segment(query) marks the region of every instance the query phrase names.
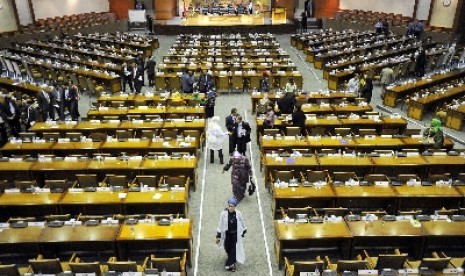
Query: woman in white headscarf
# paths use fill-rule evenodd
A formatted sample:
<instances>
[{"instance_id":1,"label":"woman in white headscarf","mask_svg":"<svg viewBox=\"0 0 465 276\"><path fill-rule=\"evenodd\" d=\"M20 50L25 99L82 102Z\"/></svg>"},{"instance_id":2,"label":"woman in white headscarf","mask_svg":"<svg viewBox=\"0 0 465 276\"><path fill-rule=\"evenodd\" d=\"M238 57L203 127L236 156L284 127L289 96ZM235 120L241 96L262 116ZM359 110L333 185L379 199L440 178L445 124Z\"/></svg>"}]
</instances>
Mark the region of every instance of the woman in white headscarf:
<instances>
[{"instance_id":1,"label":"woman in white headscarf","mask_svg":"<svg viewBox=\"0 0 465 276\"><path fill-rule=\"evenodd\" d=\"M224 139L228 136L228 132L223 131L220 126L219 124L220 118L219 116L215 116L210 119L208 126L207 135L207 147L210 151L210 163L214 163L214 154L215 150L218 151L219 158L220 160L220 164L223 164L223 153L222 151Z\"/></svg>"}]
</instances>

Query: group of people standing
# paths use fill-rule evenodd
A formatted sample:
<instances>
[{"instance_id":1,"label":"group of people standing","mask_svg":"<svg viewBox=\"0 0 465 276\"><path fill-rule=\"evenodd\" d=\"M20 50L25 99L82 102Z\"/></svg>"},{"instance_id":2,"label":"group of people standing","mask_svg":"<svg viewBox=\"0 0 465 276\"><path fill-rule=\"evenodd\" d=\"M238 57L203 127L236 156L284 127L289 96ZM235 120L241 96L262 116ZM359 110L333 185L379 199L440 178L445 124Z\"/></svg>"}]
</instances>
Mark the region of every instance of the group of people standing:
<instances>
[{"instance_id":1,"label":"group of people standing","mask_svg":"<svg viewBox=\"0 0 465 276\"><path fill-rule=\"evenodd\" d=\"M142 56L137 56L133 62L124 62L121 67L122 85L122 92L126 92L127 85L129 86L131 93L135 93L137 94L141 93L142 86L146 85L145 84L145 71L147 71L148 85L153 86L153 82L155 74L155 65L156 67L155 57L150 57L145 63Z\"/></svg>"}]
</instances>

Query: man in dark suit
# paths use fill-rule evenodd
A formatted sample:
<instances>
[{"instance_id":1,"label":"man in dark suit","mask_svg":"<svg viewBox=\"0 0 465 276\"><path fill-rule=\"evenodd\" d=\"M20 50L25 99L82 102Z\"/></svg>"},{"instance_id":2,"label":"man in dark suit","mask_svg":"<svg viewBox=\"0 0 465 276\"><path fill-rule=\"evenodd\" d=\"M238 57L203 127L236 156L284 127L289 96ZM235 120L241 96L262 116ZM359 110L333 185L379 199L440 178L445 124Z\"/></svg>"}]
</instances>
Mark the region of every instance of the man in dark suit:
<instances>
[{"instance_id":1,"label":"man in dark suit","mask_svg":"<svg viewBox=\"0 0 465 276\"><path fill-rule=\"evenodd\" d=\"M229 133L229 155L232 156L236 146L235 142L235 138L233 134L236 122L237 113L237 109L232 107L230 115L227 116L225 120L226 127Z\"/></svg>"},{"instance_id":2,"label":"man in dark suit","mask_svg":"<svg viewBox=\"0 0 465 276\"><path fill-rule=\"evenodd\" d=\"M301 110L301 106L299 105L295 105L294 107L294 111L292 114L292 125L300 128L301 135L305 135L306 134L305 129L306 116L305 113Z\"/></svg>"},{"instance_id":3,"label":"man in dark suit","mask_svg":"<svg viewBox=\"0 0 465 276\"><path fill-rule=\"evenodd\" d=\"M209 87L213 82L212 76L209 74L207 70L204 70L201 75L198 82L199 92L204 93L206 93L210 87Z\"/></svg>"},{"instance_id":4,"label":"man in dark suit","mask_svg":"<svg viewBox=\"0 0 465 276\"><path fill-rule=\"evenodd\" d=\"M248 123L243 121L242 116L238 115L236 119L236 122L233 134L235 138L235 142L237 146L237 151L243 155L245 156L247 148L247 143L251 141L250 137L251 129L250 125Z\"/></svg>"},{"instance_id":5,"label":"man in dark suit","mask_svg":"<svg viewBox=\"0 0 465 276\"><path fill-rule=\"evenodd\" d=\"M5 99L5 111L7 119L8 124L10 127L10 129L12 136L19 138L19 134L21 131L21 125L20 120L21 112L16 103L16 99L12 98L9 94Z\"/></svg>"},{"instance_id":6,"label":"man in dark suit","mask_svg":"<svg viewBox=\"0 0 465 276\"><path fill-rule=\"evenodd\" d=\"M144 82L143 79L144 70L142 66L141 65L137 65L136 71L134 79L134 83L135 93L140 95L142 87Z\"/></svg>"},{"instance_id":7,"label":"man in dark suit","mask_svg":"<svg viewBox=\"0 0 465 276\"><path fill-rule=\"evenodd\" d=\"M123 81L122 88L122 92L126 92L126 84L128 84L131 90L131 92L134 92L133 81L133 71L134 71L132 66L127 64L128 63L124 62L121 69L122 71L121 76L122 74L122 83Z\"/></svg>"},{"instance_id":8,"label":"man in dark suit","mask_svg":"<svg viewBox=\"0 0 465 276\"><path fill-rule=\"evenodd\" d=\"M152 56L146 63L145 68L146 72L147 70L148 84L149 86L153 86L153 82L155 74L155 65L156 67L155 57Z\"/></svg>"},{"instance_id":9,"label":"man in dark suit","mask_svg":"<svg viewBox=\"0 0 465 276\"><path fill-rule=\"evenodd\" d=\"M37 101L41 116L42 116L42 121L47 121L50 117L49 118L50 110L50 103L51 101L49 93L49 92L45 90L49 88L45 86L43 86L41 91L37 94Z\"/></svg>"}]
</instances>

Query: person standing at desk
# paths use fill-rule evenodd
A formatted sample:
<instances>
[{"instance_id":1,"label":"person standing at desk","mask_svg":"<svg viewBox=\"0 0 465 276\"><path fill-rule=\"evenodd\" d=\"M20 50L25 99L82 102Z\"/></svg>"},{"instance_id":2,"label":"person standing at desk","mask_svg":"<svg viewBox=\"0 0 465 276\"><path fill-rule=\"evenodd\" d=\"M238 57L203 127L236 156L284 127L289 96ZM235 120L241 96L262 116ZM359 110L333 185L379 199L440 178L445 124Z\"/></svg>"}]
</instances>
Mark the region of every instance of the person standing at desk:
<instances>
[{"instance_id":1,"label":"person standing at desk","mask_svg":"<svg viewBox=\"0 0 465 276\"><path fill-rule=\"evenodd\" d=\"M215 116L210 119L207 132L207 145L210 151L210 163L214 163L214 157L215 151L218 151L219 159L220 160L220 164L223 164L223 150L222 152L223 144L224 140L228 134L228 133L223 131L220 126L219 123L220 118L219 116Z\"/></svg>"},{"instance_id":2,"label":"person standing at desk","mask_svg":"<svg viewBox=\"0 0 465 276\"><path fill-rule=\"evenodd\" d=\"M291 76L288 80L287 84L286 82L285 90L286 92L295 93L297 90L297 85L295 83L293 78Z\"/></svg>"},{"instance_id":3,"label":"person standing at desk","mask_svg":"<svg viewBox=\"0 0 465 276\"><path fill-rule=\"evenodd\" d=\"M225 120L226 129L228 130L229 134L229 154L231 157L236 147L236 143L235 142L233 133L236 122L237 113L237 109L232 107L230 115L227 116Z\"/></svg>"},{"instance_id":4,"label":"person standing at desk","mask_svg":"<svg viewBox=\"0 0 465 276\"><path fill-rule=\"evenodd\" d=\"M292 114L292 122L293 126L301 128L300 129L301 136L302 135L306 135L305 129L306 117L305 113L301 110L301 106L299 105L295 105L294 107L294 111Z\"/></svg>"},{"instance_id":5,"label":"person standing at desk","mask_svg":"<svg viewBox=\"0 0 465 276\"><path fill-rule=\"evenodd\" d=\"M252 1L249 1L248 8L248 10L249 14L253 14L253 5Z\"/></svg>"},{"instance_id":6,"label":"person standing at desk","mask_svg":"<svg viewBox=\"0 0 465 276\"><path fill-rule=\"evenodd\" d=\"M422 45L420 46L418 55L416 57L416 65L415 72L417 77L423 77L425 73L426 59L426 52Z\"/></svg>"},{"instance_id":7,"label":"person standing at desk","mask_svg":"<svg viewBox=\"0 0 465 276\"><path fill-rule=\"evenodd\" d=\"M366 99L368 104L370 104L372 96L373 90L373 86L372 79L371 77L367 77L365 80L365 84L363 88L361 93L361 97Z\"/></svg>"},{"instance_id":8,"label":"person standing at desk","mask_svg":"<svg viewBox=\"0 0 465 276\"><path fill-rule=\"evenodd\" d=\"M148 81L148 85L152 87L153 86L153 82L155 74L155 67L156 65L155 58L153 55L152 58L151 56L147 62L146 61L145 69L147 72Z\"/></svg>"},{"instance_id":9,"label":"person standing at desk","mask_svg":"<svg viewBox=\"0 0 465 276\"><path fill-rule=\"evenodd\" d=\"M133 67L125 62L124 62L121 69L122 71L121 76L122 74L122 81L123 83L122 88L122 92L126 92L126 85L128 84L132 94L134 92L133 81L132 83L133 77Z\"/></svg>"},{"instance_id":10,"label":"person standing at desk","mask_svg":"<svg viewBox=\"0 0 465 276\"><path fill-rule=\"evenodd\" d=\"M48 87L47 85L43 85L41 86L41 90L37 95L37 100L41 116L42 116L42 121L46 121L51 118L50 117L50 103L51 101L50 96L48 91Z\"/></svg>"},{"instance_id":11,"label":"person standing at desk","mask_svg":"<svg viewBox=\"0 0 465 276\"><path fill-rule=\"evenodd\" d=\"M80 116L78 108L78 102L80 98L80 93L78 88L76 85L72 85L65 89L65 101L72 120L75 121L79 120L79 116Z\"/></svg>"},{"instance_id":12,"label":"person standing at desk","mask_svg":"<svg viewBox=\"0 0 465 276\"><path fill-rule=\"evenodd\" d=\"M207 70L203 70L202 73L199 78L198 85L199 92L204 93L205 93L210 89L213 82L213 78L212 77Z\"/></svg>"},{"instance_id":13,"label":"person standing at desk","mask_svg":"<svg viewBox=\"0 0 465 276\"><path fill-rule=\"evenodd\" d=\"M190 72L186 69L183 73L181 77L181 81L182 91L184 93L193 93L193 82L192 73Z\"/></svg>"},{"instance_id":14,"label":"person standing at desk","mask_svg":"<svg viewBox=\"0 0 465 276\"><path fill-rule=\"evenodd\" d=\"M282 98L277 101L277 105L279 110L279 115L284 114L291 114L293 111L294 106L295 102L295 97L294 93L290 92L286 92L286 93L283 98Z\"/></svg>"},{"instance_id":15,"label":"person standing at desk","mask_svg":"<svg viewBox=\"0 0 465 276\"><path fill-rule=\"evenodd\" d=\"M247 143L251 141L250 136L251 132L251 128L249 124L249 123L243 121L242 115L238 115L236 119L236 122L233 133L238 152L245 156L246 154L247 147Z\"/></svg>"},{"instance_id":16,"label":"person standing at desk","mask_svg":"<svg viewBox=\"0 0 465 276\"><path fill-rule=\"evenodd\" d=\"M225 269L232 272L236 271L236 262L243 264L245 261L245 254L242 240L247 232L242 213L238 210L236 208L238 201L234 198L228 199L228 207L221 212L220 217L219 225L217 229L216 240L219 249L224 248L227 254L227 259L225 265Z\"/></svg>"},{"instance_id":17,"label":"person standing at desk","mask_svg":"<svg viewBox=\"0 0 465 276\"><path fill-rule=\"evenodd\" d=\"M135 93L140 95L142 87L144 83L143 74L144 76L144 70L142 66L141 65L137 65L134 79L134 83Z\"/></svg>"}]
</instances>

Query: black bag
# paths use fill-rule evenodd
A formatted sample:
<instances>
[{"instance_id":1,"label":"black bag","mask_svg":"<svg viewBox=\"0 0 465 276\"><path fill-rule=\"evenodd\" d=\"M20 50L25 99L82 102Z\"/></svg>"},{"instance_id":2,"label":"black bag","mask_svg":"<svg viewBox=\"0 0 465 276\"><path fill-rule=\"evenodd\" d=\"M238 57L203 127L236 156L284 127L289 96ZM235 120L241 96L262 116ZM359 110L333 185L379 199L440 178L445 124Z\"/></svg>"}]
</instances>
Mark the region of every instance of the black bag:
<instances>
[{"instance_id":1,"label":"black bag","mask_svg":"<svg viewBox=\"0 0 465 276\"><path fill-rule=\"evenodd\" d=\"M252 178L250 178L250 184L248 188L249 197L250 195L251 197L254 193L256 189L255 183L252 180Z\"/></svg>"}]
</instances>

